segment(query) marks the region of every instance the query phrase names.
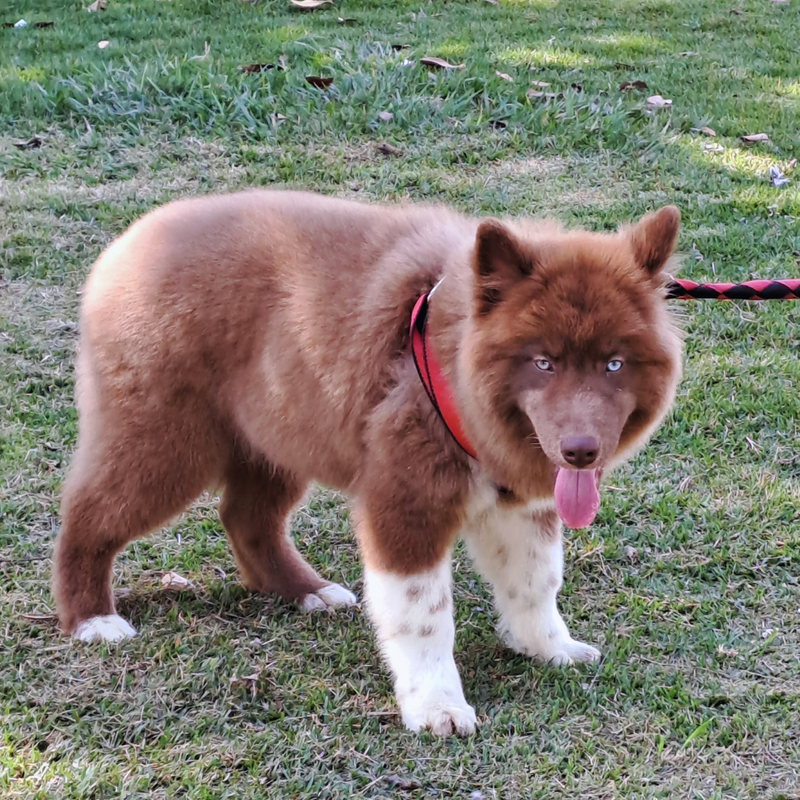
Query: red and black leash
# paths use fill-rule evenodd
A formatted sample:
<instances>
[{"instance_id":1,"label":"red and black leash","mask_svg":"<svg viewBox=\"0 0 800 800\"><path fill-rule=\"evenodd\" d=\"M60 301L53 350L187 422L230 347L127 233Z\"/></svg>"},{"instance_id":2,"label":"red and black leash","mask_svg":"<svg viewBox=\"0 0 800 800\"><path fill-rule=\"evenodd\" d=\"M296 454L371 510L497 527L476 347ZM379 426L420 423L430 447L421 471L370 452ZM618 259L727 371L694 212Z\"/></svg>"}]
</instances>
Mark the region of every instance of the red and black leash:
<instances>
[{"instance_id":1,"label":"red and black leash","mask_svg":"<svg viewBox=\"0 0 800 800\"><path fill-rule=\"evenodd\" d=\"M736 284L730 283L698 283L688 280L673 279L666 287L668 299L679 299L684 300L695 299L738 300L760 301L767 300L793 300L800 299L800 279L762 280L754 280Z\"/></svg>"}]
</instances>

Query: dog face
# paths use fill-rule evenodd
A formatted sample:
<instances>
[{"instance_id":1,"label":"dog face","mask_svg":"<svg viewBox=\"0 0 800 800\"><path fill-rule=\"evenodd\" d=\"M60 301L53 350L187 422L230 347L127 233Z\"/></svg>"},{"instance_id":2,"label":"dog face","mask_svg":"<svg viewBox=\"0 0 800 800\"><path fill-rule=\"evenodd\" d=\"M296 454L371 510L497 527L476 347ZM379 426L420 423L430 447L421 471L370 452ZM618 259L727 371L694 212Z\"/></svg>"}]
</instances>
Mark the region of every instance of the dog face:
<instances>
[{"instance_id":1,"label":"dog face","mask_svg":"<svg viewBox=\"0 0 800 800\"><path fill-rule=\"evenodd\" d=\"M597 488L602 471L619 462L645 440L671 404L680 371L680 340L664 306L661 270L673 252L680 218L675 207L666 207L615 234L552 231L543 232L486 220L478 228L474 258L475 291L469 350L466 355L472 376L484 376L483 412L506 437L524 438L532 457L545 455L555 477L555 503L566 524L579 528L591 521L599 503Z\"/></svg>"}]
</instances>

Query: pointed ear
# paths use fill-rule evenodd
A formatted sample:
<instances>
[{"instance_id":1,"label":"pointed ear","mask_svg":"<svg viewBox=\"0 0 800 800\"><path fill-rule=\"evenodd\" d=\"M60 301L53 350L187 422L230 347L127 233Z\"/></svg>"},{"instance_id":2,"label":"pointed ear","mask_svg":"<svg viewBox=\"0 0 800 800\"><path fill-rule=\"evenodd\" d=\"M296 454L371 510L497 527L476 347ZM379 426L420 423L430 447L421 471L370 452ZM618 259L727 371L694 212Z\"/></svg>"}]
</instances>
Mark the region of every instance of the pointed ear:
<instances>
[{"instance_id":1,"label":"pointed ear","mask_svg":"<svg viewBox=\"0 0 800 800\"><path fill-rule=\"evenodd\" d=\"M498 220L490 218L481 221L477 231L473 265L476 282L476 300L480 314L487 314L506 297L509 290L517 283L532 273L533 265L530 255L523 252L519 242L511 231Z\"/></svg>"},{"instance_id":2,"label":"pointed ear","mask_svg":"<svg viewBox=\"0 0 800 800\"><path fill-rule=\"evenodd\" d=\"M652 277L662 269L672 254L676 243L680 220L680 213L677 207L670 205L645 215L635 225L628 229L628 235L636 261Z\"/></svg>"}]
</instances>

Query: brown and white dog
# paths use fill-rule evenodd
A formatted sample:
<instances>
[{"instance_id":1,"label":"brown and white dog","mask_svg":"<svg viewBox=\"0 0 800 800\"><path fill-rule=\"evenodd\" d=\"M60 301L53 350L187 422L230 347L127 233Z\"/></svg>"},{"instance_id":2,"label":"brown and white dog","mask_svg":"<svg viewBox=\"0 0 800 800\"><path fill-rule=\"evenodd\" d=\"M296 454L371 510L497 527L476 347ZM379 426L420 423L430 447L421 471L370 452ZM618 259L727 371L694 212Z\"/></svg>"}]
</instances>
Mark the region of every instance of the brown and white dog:
<instances>
[{"instance_id":1,"label":"brown and white dog","mask_svg":"<svg viewBox=\"0 0 800 800\"><path fill-rule=\"evenodd\" d=\"M563 230L552 223L468 219L440 206L380 207L286 191L255 191L175 202L140 219L98 258L83 295L77 393L80 422L77 454L63 489L62 524L55 553L54 592L63 628L80 640L117 640L136 633L115 611L111 582L113 558L125 545L182 512L206 487L222 486L220 514L246 585L255 591L276 593L310 611L354 604L357 599L345 588L322 578L302 559L288 533L287 517L312 480L343 490L352 496L364 565L367 606L393 677L404 723L413 730L468 734L477 723L454 664L450 550L456 536L464 537L478 569L492 585L506 640L516 651L557 664L596 660L600 652L572 638L555 605L563 570L561 520L575 527L589 524L597 510L599 477L642 445L670 407L680 374L681 340L666 310L661 272L675 245L680 214L669 206L612 235ZM419 372L434 376L450 401L435 409L412 359L409 324L416 302L438 284L416 333L425 355Z\"/></svg>"}]
</instances>

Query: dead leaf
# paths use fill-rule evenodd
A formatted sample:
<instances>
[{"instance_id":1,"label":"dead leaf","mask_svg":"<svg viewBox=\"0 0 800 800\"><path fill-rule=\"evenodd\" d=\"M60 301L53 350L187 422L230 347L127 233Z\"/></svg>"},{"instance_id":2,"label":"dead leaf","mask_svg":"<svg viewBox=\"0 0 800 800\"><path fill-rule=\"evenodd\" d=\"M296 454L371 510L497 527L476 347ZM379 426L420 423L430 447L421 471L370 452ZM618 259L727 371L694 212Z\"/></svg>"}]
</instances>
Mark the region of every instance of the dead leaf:
<instances>
[{"instance_id":1,"label":"dead leaf","mask_svg":"<svg viewBox=\"0 0 800 800\"><path fill-rule=\"evenodd\" d=\"M385 155L391 155L397 157L403 156L403 151L396 147L388 143L384 142L377 146L377 151Z\"/></svg>"},{"instance_id":2,"label":"dead leaf","mask_svg":"<svg viewBox=\"0 0 800 800\"><path fill-rule=\"evenodd\" d=\"M182 590L192 588L192 584L188 579L173 571L169 571L162 576L161 583L163 588L169 590Z\"/></svg>"},{"instance_id":3,"label":"dead leaf","mask_svg":"<svg viewBox=\"0 0 800 800\"><path fill-rule=\"evenodd\" d=\"M513 79L509 74L498 71L495 72L496 76L507 82L513 82Z\"/></svg>"},{"instance_id":4,"label":"dead leaf","mask_svg":"<svg viewBox=\"0 0 800 800\"><path fill-rule=\"evenodd\" d=\"M621 91L640 90L644 90L648 88L648 86L646 82L642 80L635 80L633 81L625 81L619 84L619 88Z\"/></svg>"},{"instance_id":5,"label":"dead leaf","mask_svg":"<svg viewBox=\"0 0 800 800\"><path fill-rule=\"evenodd\" d=\"M421 785L415 780L402 777L396 774L391 774L383 777L383 780L392 787L401 790L407 790L418 789Z\"/></svg>"},{"instance_id":6,"label":"dead leaf","mask_svg":"<svg viewBox=\"0 0 800 800\"><path fill-rule=\"evenodd\" d=\"M393 114L389 112L385 111L378 112L378 117L381 121L386 122L391 122L393 119Z\"/></svg>"},{"instance_id":7,"label":"dead leaf","mask_svg":"<svg viewBox=\"0 0 800 800\"><path fill-rule=\"evenodd\" d=\"M638 553L636 549L630 545L625 545L625 552L627 557L632 563L636 563L638 560Z\"/></svg>"},{"instance_id":8,"label":"dead leaf","mask_svg":"<svg viewBox=\"0 0 800 800\"><path fill-rule=\"evenodd\" d=\"M699 132L707 136L714 137L717 135L715 130L707 126L699 128Z\"/></svg>"},{"instance_id":9,"label":"dead leaf","mask_svg":"<svg viewBox=\"0 0 800 800\"><path fill-rule=\"evenodd\" d=\"M332 4L332 0L291 0L292 5L302 10L309 11L313 11L324 5Z\"/></svg>"},{"instance_id":10,"label":"dead leaf","mask_svg":"<svg viewBox=\"0 0 800 800\"><path fill-rule=\"evenodd\" d=\"M797 164L797 158L793 158L793 159L789 161L785 168L787 172L792 170Z\"/></svg>"},{"instance_id":11,"label":"dead leaf","mask_svg":"<svg viewBox=\"0 0 800 800\"><path fill-rule=\"evenodd\" d=\"M107 0L96 0L86 8L86 12L95 12L105 10L107 7Z\"/></svg>"},{"instance_id":12,"label":"dead leaf","mask_svg":"<svg viewBox=\"0 0 800 800\"><path fill-rule=\"evenodd\" d=\"M49 28L54 26L54 21L40 21L33 24L33 28Z\"/></svg>"},{"instance_id":13,"label":"dead leaf","mask_svg":"<svg viewBox=\"0 0 800 800\"><path fill-rule=\"evenodd\" d=\"M420 63L424 65L447 70L456 70L464 68L465 64L454 65L444 60L437 57L431 57L428 56L420 58Z\"/></svg>"},{"instance_id":14,"label":"dead leaf","mask_svg":"<svg viewBox=\"0 0 800 800\"><path fill-rule=\"evenodd\" d=\"M264 64L252 64L240 66L239 70L245 74L254 74L275 68L275 64L271 63L266 63Z\"/></svg>"},{"instance_id":15,"label":"dead leaf","mask_svg":"<svg viewBox=\"0 0 800 800\"><path fill-rule=\"evenodd\" d=\"M355 18L348 18L338 17L337 20L338 24L343 25L349 26L357 24L358 20Z\"/></svg>"},{"instance_id":16,"label":"dead leaf","mask_svg":"<svg viewBox=\"0 0 800 800\"><path fill-rule=\"evenodd\" d=\"M673 103L671 99L666 99L660 95L654 95L647 98L647 105L652 108L667 108L671 107Z\"/></svg>"},{"instance_id":17,"label":"dead leaf","mask_svg":"<svg viewBox=\"0 0 800 800\"><path fill-rule=\"evenodd\" d=\"M530 83L534 87L545 88L550 86L550 83L542 81L535 80Z\"/></svg>"},{"instance_id":18,"label":"dead leaf","mask_svg":"<svg viewBox=\"0 0 800 800\"><path fill-rule=\"evenodd\" d=\"M106 40L102 40L98 42L98 48L102 50L106 49L110 45L110 41Z\"/></svg>"},{"instance_id":19,"label":"dead leaf","mask_svg":"<svg viewBox=\"0 0 800 800\"><path fill-rule=\"evenodd\" d=\"M324 89L328 87L333 83L333 77L310 76L306 76L305 79L307 83L316 88L320 89Z\"/></svg>"},{"instance_id":20,"label":"dead leaf","mask_svg":"<svg viewBox=\"0 0 800 800\"><path fill-rule=\"evenodd\" d=\"M769 142L769 136L765 133L758 133L756 134L744 135L740 137L741 141L747 144L762 142Z\"/></svg>"},{"instance_id":21,"label":"dead leaf","mask_svg":"<svg viewBox=\"0 0 800 800\"><path fill-rule=\"evenodd\" d=\"M533 89L529 89L526 93L526 95L530 100L537 99L543 99L547 100L556 99L563 99L563 93L559 93L545 92L537 91Z\"/></svg>"},{"instance_id":22,"label":"dead leaf","mask_svg":"<svg viewBox=\"0 0 800 800\"><path fill-rule=\"evenodd\" d=\"M394 43L391 46L394 51L400 51L411 48L409 44Z\"/></svg>"},{"instance_id":23,"label":"dead leaf","mask_svg":"<svg viewBox=\"0 0 800 800\"><path fill-rule=\"evenodd\" d=\"M41 147L43 143L43 139L39 135L35 135L27 140L23 141L14 142L14 146L22 150L37 149Z\"/></svg>"}]
</instances>

